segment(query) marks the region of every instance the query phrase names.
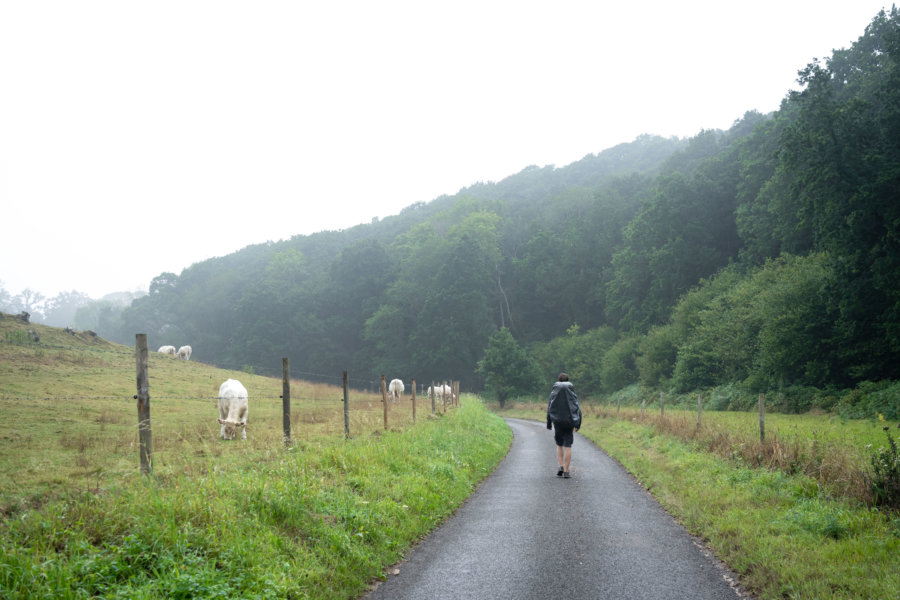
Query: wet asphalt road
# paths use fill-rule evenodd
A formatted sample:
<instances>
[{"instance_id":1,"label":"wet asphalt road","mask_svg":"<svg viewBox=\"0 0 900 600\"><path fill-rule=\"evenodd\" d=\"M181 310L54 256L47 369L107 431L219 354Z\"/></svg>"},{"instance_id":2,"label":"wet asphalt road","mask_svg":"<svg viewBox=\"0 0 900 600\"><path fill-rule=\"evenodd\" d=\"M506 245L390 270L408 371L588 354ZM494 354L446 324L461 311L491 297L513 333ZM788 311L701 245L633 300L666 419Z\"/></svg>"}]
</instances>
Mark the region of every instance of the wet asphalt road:
<instances>
[{"instance_id":1,"label":"wet asphalt road","mask_svg":"<svg viewBox=\"0 0 900 600\"><path fill-rule=\"evenodd\" d=\"M553 435L542 423L508 419L515 436L509 455L463 506L441 527L409 552L406 560L397 565L399 575L390 575L364 598L368 599L415 600L459 599L518 600L542 599L579 600L631 599L638 600L732 600L743 597L729 583L730 574L696 544L692 538L619 465L580 434L576 434L570 479L558 478Z\"/></svg>"}]
</instances>

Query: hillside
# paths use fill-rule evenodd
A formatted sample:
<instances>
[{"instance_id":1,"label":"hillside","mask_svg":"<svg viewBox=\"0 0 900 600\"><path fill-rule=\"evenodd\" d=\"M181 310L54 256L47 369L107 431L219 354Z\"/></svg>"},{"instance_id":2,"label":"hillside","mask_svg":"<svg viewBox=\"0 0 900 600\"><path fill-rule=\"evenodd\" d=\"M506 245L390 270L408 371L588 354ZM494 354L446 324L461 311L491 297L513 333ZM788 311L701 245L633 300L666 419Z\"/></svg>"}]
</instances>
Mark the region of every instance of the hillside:
<instances>
[{"instance_id":1,"label":"hillside","mask_svg":"<svg viewBox=\"0 0 900 600\"><path fill-rule=\"evenodd\" d=\"M286 356L306 376L322 381L344 370L366 381L386 376L426 380L459 379L467 389L487 389L488 379L477 367L493 335L505 329L530 355L541 378L551 380L562 368L575 375L587 395L609 394L632 385L678 392L736 387L749 394L764 392L800 396L784 403L792 409L829 408L829 392L900 379L900 296L896 274L900 269L900 150L900 13L894 8L877 14L853 46L798 68L800 90L787 92L779 110L766 115L750 111L726 130L706 130L685 141L647 136L560 168L531 166L499 182L476 184L374 223L254 246L153 279L148 294L105 320L101 335L128 344L136 332L148 332L153 343L190 343L198 360L229 368L266 368ZM391 190L372 190L373 199Z\"/></svg>"}]
</instances>

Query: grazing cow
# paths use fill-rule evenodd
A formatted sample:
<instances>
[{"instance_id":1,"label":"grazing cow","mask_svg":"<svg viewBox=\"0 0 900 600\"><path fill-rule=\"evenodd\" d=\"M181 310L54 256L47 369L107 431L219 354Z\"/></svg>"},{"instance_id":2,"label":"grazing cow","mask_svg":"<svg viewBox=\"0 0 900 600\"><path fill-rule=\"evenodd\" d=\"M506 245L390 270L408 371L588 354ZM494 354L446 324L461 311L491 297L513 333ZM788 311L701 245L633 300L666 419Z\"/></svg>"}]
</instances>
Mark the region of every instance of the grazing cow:
<instances>
[{"instance_id":1,"label":"grazing cow","mask_svg":"<svg viewBox=\"0 0 900 600\"><path fill-rule=\"evenodd\" d=\"M427 390L429 398L433 393L437 401L445 401L450 399L452 395L451 389L449 385L436 385L433 389L430 385Z\"/></svg>"},{"instance_id":2,"label":"grazing cow","mask_svg":"<svg viewBox=\"0 0 900 600\"><path fill-rule=\"evenodd\" d=\"M452 403L454 399L452 388L450 385L444 384L443 387L443 393L444 397L447 401Z\"/></svg>"},{"instance_id":3,"label":"grazing cow","mask_svg":"<svg viewBox=\"0 0 900 600\"><path fill-rule=\"evenodd\" d=\"M167 354L174 356L176 355L176 350L174 346L170 345L164 345L159 348L157 352Z\"/></svg>"},{"instance_id":4,"label":"grazing cow","mask_svg":"<svg viewBox=\"0 0 900 600\"><path fill-rule=\"evenodd\" d=\"M186 345L179 348L176 354L177 358L184 360L190 360L191 355L192 353L192 349L190 345Z\"/></svg>"},{"instance_id":5,"label":"grazing cow","mask_svg":"<svg viewBox=\"0 0 900 600\"><path fill-rule=\"evenodd\" d=\"M390 381L388 389L392 401L396 403L400 401L405 388L402 380L398 379L394 379Z\"/></svg>"},{"instance_id":6,"label":"grazing cow","mask_svg":"<svg viewBox=\"0 0 900 600\"><path fill-rule=\"evenodd\" d=\"M219 417L217 421L221 426L221 438L227 440L234 440L237 428L241 427L242 431L241 439L246 439L246 425L248 414L248 394L246 389L238 380L228 379L220 385L218 397L218 405Z\"/></svg>"}]
</instances>

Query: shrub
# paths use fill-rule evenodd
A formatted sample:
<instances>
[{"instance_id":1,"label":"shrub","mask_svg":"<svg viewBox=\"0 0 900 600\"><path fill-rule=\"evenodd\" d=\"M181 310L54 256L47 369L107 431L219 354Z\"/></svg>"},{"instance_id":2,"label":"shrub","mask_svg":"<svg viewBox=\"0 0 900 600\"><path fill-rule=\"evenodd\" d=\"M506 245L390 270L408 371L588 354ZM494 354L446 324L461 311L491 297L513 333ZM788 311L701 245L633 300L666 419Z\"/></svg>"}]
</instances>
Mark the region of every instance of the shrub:
<instances>
[{"instance_id":1,"label":"shrub","mask_svg":"<svg viewBox=\"0 0 900 600\"><path fill-rule=\"evenodd\" d=\"M900 382L883 381L879 382L872 382L866 381L860 383L857 388L842 396L835 406L836 412L844 418L876 418L879 414L890 420L900 420Z\"/></svg>"},{"instance_id":2,"label":"shrub","mask_svg":"<svg viewBox=\"0 0 900 600\"><path fill-rule=\"evenodd\" d=\"M665 383L671 378L676 359L677 353L675 330L672 325L652 328L640 341L638 345L638 354L635 361L641 384L650 387Z\"/></svg>"},{"instance_id":3,"label":"shrub","mask_svg":"<svg viewBox=\"0 0 900 600\"><path fill-rule=\"evenodd\" d=\"M603 356L601 360L601 378L604 391L610 392L638 382L638 374L635 362L639 337L626 337L617 341Z\"/></svg>"},{"instance_id":4,"label":"shrub","mask_svg":"<svg viewBox=\"0 0 900 600\"><path fill-rule=\"evenodd\" d=\"M756 397L737 384L724 384L716 387L710 390L708 400L705 401L705 408L712 410L723 410L721 411L734 410L743 411L752 408L756 402Z\"/></svg>"},{"instance_id":5,"label":"shrub","mask_svg":"<svg viewBox=\"0 0 900 600\"><path fill-rule=\"evenodd\" d=\"M900 509L900 451L895 440L891 437L889 429L886 427L889 448L879 447L871 458L871 462L873 469L871 487L875 504L879 506L885 506L896 509Z\"/></svg>"},{"instance_id":6,"label":"shrub","mask_svg":"<svg viewBox=\"0 0 900 600\"><path fill-rule=\"evenodd\" d=\"M771 408L776 409L784 413L793 414L799 414L807 412L813 407L817 405L817 398L822 395L822 392L816 388L796 385L787 387L770 396L767 401Z\"/></svg>"}]
</instances>

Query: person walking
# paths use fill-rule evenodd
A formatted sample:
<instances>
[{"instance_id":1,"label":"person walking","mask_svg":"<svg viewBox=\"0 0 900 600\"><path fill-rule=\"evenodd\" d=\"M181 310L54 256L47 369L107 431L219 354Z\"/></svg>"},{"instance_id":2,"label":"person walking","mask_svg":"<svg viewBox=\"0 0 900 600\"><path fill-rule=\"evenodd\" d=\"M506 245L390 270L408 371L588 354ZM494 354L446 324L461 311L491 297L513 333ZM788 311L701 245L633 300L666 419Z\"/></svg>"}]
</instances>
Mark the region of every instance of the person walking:
<instances>
[{"instance_id":1,"label":"person walking","mask_svg":"<svg viewBox=\"0 0 900 600\"><path fill-rule=\"evenodd\" d=\"M557 454L559 469L556 476L570 478L571 451L574 438L574 432L580 428L582 418L580 406L572 384L569 380L569 376L565 373L560 373L550 393L547 411L547 429L553 429L555 441L557 446Z\"/></svg>"}]
</instances>

